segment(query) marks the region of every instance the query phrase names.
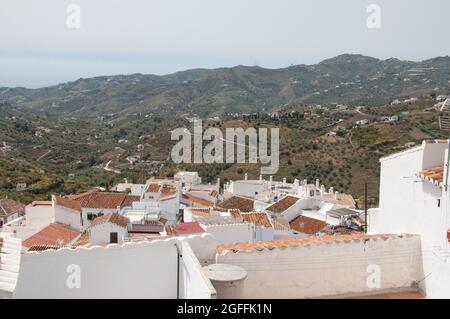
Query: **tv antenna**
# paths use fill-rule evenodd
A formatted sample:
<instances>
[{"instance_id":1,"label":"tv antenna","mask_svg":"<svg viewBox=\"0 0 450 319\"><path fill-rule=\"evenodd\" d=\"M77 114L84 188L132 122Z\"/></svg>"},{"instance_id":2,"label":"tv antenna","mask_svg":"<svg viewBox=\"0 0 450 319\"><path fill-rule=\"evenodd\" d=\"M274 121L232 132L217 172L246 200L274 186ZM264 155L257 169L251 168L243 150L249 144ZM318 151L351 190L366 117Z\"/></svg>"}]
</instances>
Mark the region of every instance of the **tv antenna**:
<instances>
[{"instance_id":1,"label":"tv antenna","mask_svg":"<svg viewBox=\"0 0 450 319\"><path fill-rule=\"evenodd\" d=\"M450 98L448 98L443 104L440 110L439 123L440 129L442 130L450 133ZM450 160L450 134L448 143L449 146L447 152L446 172L445 181L445 185L444 183L445 191L447 192L449 184L448 185L449 180Z\"/></svg>"}]
</instances>

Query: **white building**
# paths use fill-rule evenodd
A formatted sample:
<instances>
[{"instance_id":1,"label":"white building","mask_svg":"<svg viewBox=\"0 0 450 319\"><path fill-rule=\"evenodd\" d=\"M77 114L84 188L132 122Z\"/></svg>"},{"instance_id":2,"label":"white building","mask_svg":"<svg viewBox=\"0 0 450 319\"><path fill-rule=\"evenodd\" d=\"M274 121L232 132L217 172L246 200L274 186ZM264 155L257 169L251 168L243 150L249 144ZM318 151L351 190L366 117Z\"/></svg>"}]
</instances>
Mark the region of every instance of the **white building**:
<instances>
[{"instance_id":1,"label":"white building","mask_svg":"<svg viewBox=\"0 0 450 319\"><path fill-rule=\"evenodd\" d=\"M12 234L16 238L25 239L33 235L50 224L54 222L54 217L55 211L51 201L35 201L25 207L25 215L18 219L14 220L8 224L4 226L3 231Z\"/></svg>"},{"instance_id":2,"label":"white building","mask_svg":"<svg viewBox=\"0 0 450 319\"><path fill-rule=\"evenodd\" d=\"M134 201L139 201L139 197L128 195L124 193L100 192L97 190L93 190L86 193L65 197L53 196L52 199L53 205L55 212L55 222L66 225L72 228L83 232L95 218L106 214L119 213L123 207L130 207Z\"/></svg>"},{"instance_id":3,"label":"white building","mask_svg":"<svg viewBox=\"0 0 450 319\"><path fill-rule=\"evenodd\" d=\"M444 188L445 178L448 168L444 165L447 161L448 141L424 141L421 145L380 159L381 166L380 187L380 207L370 211L369 228L370 233L390 233L405 232L419 234L421 239L421 257L424 276L420 282L420 286L429 298L450 298L450 261L449 257L450 247L447 236L450 225L450 192Z\"/></svg>"},{"instance_id":4,"label":"white building","mask_svg":"<svg viewBox=\"0 0 450 319\"><path fill-rule=\"evenodd\" d=\"M117 243L122 244L128 236L128 231L129 219L123 216L116 213L114 214L107 214L96 218L90 225L88 230L90 239L90 245L113 243Z\"/></svg>"},{"instance_id":5,"label":"white building","mask_svg":"<svg viewBox=\"0 0 450 319\"><path fill-rule=\"evenodd\" d=\"M201 179L198 174L198 172L180 171L174 175L174 180L179 182L180 183L182 188L186 187L190 187L196 185L201 184Z\"/></svg>"}]
</instances>

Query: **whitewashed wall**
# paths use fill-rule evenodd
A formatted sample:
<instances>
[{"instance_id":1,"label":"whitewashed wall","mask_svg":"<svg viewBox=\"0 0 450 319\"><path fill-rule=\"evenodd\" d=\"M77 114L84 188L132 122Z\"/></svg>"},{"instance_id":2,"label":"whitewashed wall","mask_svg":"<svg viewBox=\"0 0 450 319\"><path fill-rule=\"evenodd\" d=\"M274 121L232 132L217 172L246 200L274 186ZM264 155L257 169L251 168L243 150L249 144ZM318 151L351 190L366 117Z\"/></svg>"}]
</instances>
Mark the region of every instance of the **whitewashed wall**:
<instances>
[{"instance_id":1,"label":"whitewashed wall","mask_svg":"<svg viewBox=\"0 0 450 319\"><path fill-rule=\"evenodd\" d=\"M437 298L450 297L450 277L450 268L447 256L450 251L450 246L447 240L447 230L450 226L450 216L449 193L445 193L442 189L416 176L422 170L442 165L445 161L445 143L425 143L421 146L381 160L380 193L380 209L370 210L369 221L369 232L374 233L393 233L403 232L419 234L421 238L421 254L423 262L422 267L425 274L420 286L429 298ZM442 202L438 207L438 200Z\"/></svg>"},{"instance_id":2,"label":"whitewashed wall","mask_svg":"<svg viewBox=\"0 0 450 319\"><path fill-rule=\"evenodd\" d=\"M83 230L87 229L90 224L93 220L89 220L88 217L89 214L94 214L96 215L103 214L103 215L116 213L120 212L118 208L109 209L99 208L82 208L82 218L83 222L82 226Z\"/></svg>"},{"instance_id":3,"label":"whitewashed wall","mask_svg":"<svg viewBox=\"0 0 450 319\"><path fill-rule=\"evenodd\" d=\"M216 262L236 265L243 267L249 274L244 284L244 291L243 298L308 298L334 296L339 297L355 295L366 293L374 293L379 290L384 290L409 287L416 281L423 278L420 267L420 236L404 235L400 238L362 240L347 242L328 243L260 251L225 252L216 256ZM367 266L376 267L380 266L380 289L370 288L367 283L372 270Z\"/></svg>"},{"instance_id":4,"label":"whitewashed wall","mask_svg":"<svg viewBox=\"0 0 450 319\"><path fill-rule=\"evenodd\" d=\"M64 207L62 206L56 205L54 206L55 212L55 222L63 224L80 231L83 229L81 219L81 213L75 210Z\"/></svg>"},{"instance_id":5,"label":"whitewashed wall","mask_svg":"<svg viewBox=\"0 0 450 319\"><path fill-rule=\"evenodd\" d=\"M212 225L207 225L203 226L206 232L212 235L216 238L217 242L222 244L229 243L247 242L251 242L255 240L255 228L254 224L246 223L236 224Z\"/></svg>"},{"instance_id":6,"label":"whitewashed wall","mask_svg":"<svg viewBox=\"0 0 450 319\"><path fill-rule=\"evenodd\" d=\"M206 278L202 271L202 267L190 246L188 242L184 241L181 243L182 257L180 264L180 298L185 299L207 299L216 298L216 291L208 278Z\"/></svg>"},{"instance_id":7,"label":"whitewashed wall","mask_svg":"<svg viewBox=\"0 0 450 319\"><path fill-rule=\"evenodd\" d=\"M179 212L180 198L178 194L175 198L167 200L160 201L160 203L161 215L170 222L176 222L177 220L177 215Z\"/></svg>"},{"instance_id":8,"label":"whitewashed wall","mask_svg":"<svg viewBox=\"0 0 450 319\"><path fill-rule=\"evenodd\" d=\"M91 248L63 249L55 251L51 250L39 253L27 253L22 255L19 276L14 298L55 298L59 299L74 298L134 298L157 299L176 299L178 293L181 298L215 298L216 293L209 280L203 276L200 264L190 247L190 242L195 242L198 247L208 247L210 251L212 246L208 245L210 236L199 236L181 237L148 242L128 243L122 245L110 245L106 247L95 246ZM80 283L79 287L73 286L76 273L79 273ZM177 270L180 270L180 282L177 286ZM78 268L79 272L68 272L71 267ZM183 256L179 260L177 247ZM68 286L67 282L72 283L72 287ZM201 243L206 239L205 246Z\"/></svg>"},{"instance_id":9,"label":"whitewashed wall","mask_svg":"<svg viewBox=\"0 0 450 319\"><path fill-rule=\"evenodd\" d=\"M27 253L22 256L19 278L14 298L176 298L177 284L177 261L176 240L168 240L148 243L128 243L122 247L115 245L108 247L79 248L74 250L64 249L57 251L48 251L41 253ZM80 270L80 288L68 288L67 281L70 275L67 268L71 265L78 265Z\"/></svg>"},{"instance_id":10,"label":"whitewashed wall","mask_svg":"<svg viewBox=\"0 0 450 319\"><path fill-rule=\"evenodd\" d=\"M110 232L117 232L118 236L118 243L123 243L128 234L127 228L119 226L113 223L108 222L100 224L94 226L89 229L90 235L90 243L94 245L101 244L108 244L110 241Z\"/></svg>"}]
</instances>

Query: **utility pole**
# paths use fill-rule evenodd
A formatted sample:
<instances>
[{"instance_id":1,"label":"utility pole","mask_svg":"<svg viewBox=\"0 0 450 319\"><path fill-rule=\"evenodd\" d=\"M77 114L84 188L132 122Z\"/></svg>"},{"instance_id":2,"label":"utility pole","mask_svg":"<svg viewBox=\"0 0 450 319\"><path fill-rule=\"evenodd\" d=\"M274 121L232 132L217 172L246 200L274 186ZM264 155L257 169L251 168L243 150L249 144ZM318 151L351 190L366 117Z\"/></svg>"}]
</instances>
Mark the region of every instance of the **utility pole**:
<instances>
[{"instance_id":1,"label":"utility pole","mask_svg":"<svg viewBox=\"0 0 450 319\"><path fill-rule=\"evenodd\" d=\"M368 185L369 184L365 183L364 207L364 211L365 221L364 230L365 234L367 234L368 228L368 224L367 220L368 214Z\"/></svg>"}]
</instances>

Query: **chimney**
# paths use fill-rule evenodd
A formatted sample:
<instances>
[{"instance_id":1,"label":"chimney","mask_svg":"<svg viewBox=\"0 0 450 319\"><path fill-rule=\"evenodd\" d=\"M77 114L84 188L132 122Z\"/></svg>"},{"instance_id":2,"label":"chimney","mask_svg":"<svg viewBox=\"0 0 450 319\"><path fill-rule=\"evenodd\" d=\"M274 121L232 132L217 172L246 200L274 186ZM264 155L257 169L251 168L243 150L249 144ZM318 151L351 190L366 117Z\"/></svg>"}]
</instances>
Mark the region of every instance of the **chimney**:
<instances>
[{"instance_id":1,"label":"chimney","mask_svg":"<svg viewBox=\"0 0 450 319\"><path fill-rule=\"evenodd\" d=\"M248 179L248 175L249 174L245 173L244 178L246 181Z\"/></svg>"},{"instance_id":2,"label":"chimney","mask_svg":"<svg viewBox=\"0 0 450 319\"><path fill-rule=\"evenodd\" d=\"M259 181L262 181L263 180L262 175L259 175Z\"/></svg>"},{"instance_id":3,"label":"chimney","mask_svg":"<svg viewBox=\"0 0 450 319\"><path fill-rule=\"evenodd\" d=\"M320 191L322 198L324 195L326 190L324 185L321 185Z\"/></svg>"},{"instance_id":4,"label":"chimney","mask_svg":"<svg viewBox=\"0 0 450 319\"><path fill-rule=\"evenodd\" d=\"M220 188L220 178L217 178L217 187Z\"/></svg>"},{"instance_id":5,"label":"chimney","mask_svg":"<svg viewBox=\"0 0 450 319\"><path fill-rule=\"evenodd\" d=\"M283 185L287 184L286 183L286 178L284 176L283 181Z\"/></svg>"},{"instance_id":6,"label":"chimney","mask_svg":"<svg viewBox=\"0 0 450 319\"><path fill-rule=\"evenodd\" d=\"M339 192L337 190L334 195L335 200L339 200L338 199Z\"/></svg>"},{"instance_id":7,"label":"chimney","mask_svg":"<svg viewBox=\"0 0 450 319\"><path fill-rule=\"evenodd\" d=\"M333 194L334 193L334 189L335 188L331 187L329 189L329 194Z\"/></svg>"},{"instance_id":8,"label":"chimney","mask_svg":"<svg viewBox=\"0 0 450 319\"><path fill-rule=\"evenodd\" d=\"M320 180L318 179L316 179L316 183L315 186L317 190L320 188Z\"/></svg>"}]
</instances>

